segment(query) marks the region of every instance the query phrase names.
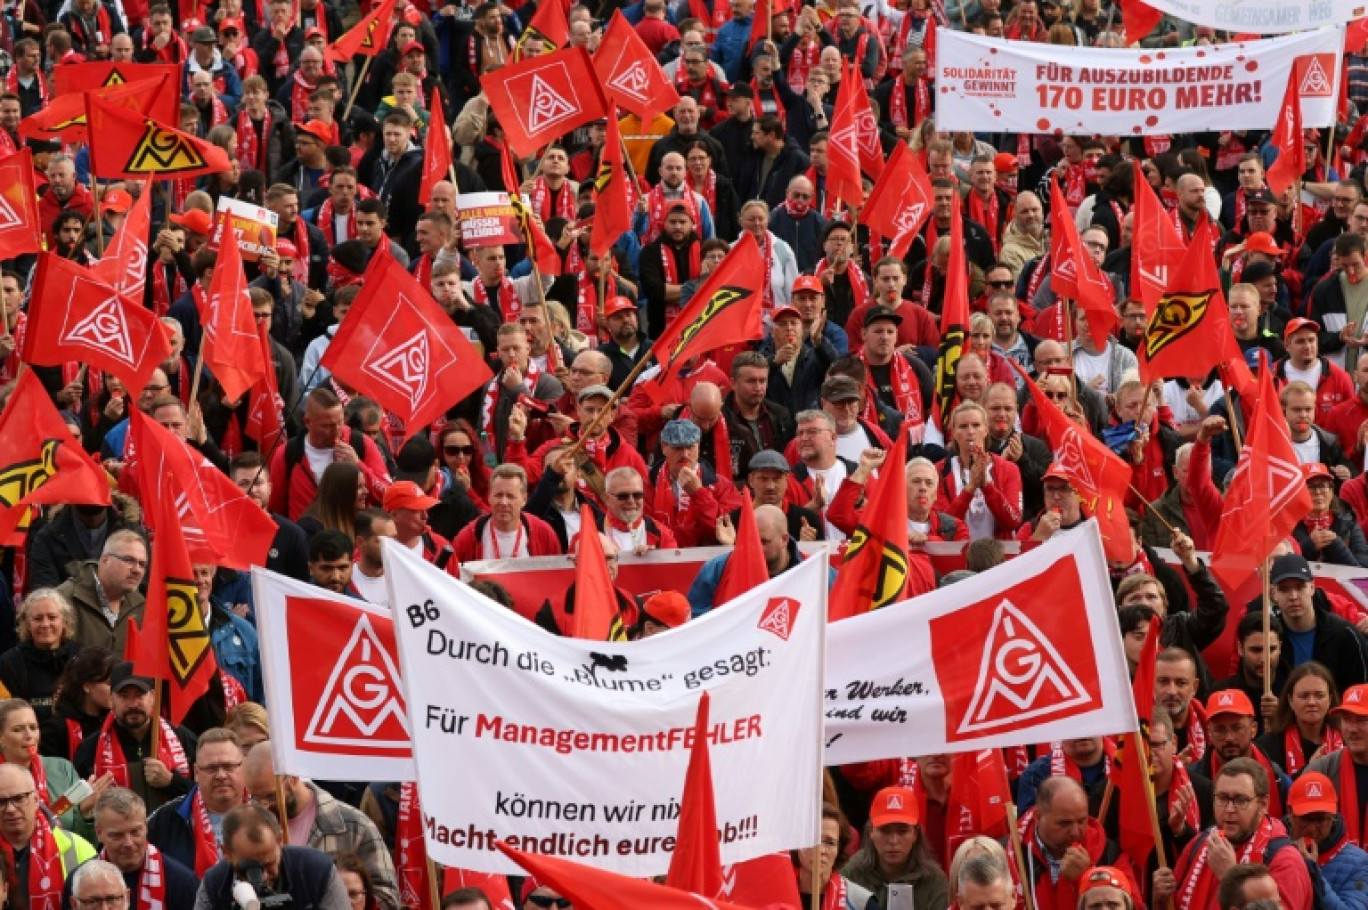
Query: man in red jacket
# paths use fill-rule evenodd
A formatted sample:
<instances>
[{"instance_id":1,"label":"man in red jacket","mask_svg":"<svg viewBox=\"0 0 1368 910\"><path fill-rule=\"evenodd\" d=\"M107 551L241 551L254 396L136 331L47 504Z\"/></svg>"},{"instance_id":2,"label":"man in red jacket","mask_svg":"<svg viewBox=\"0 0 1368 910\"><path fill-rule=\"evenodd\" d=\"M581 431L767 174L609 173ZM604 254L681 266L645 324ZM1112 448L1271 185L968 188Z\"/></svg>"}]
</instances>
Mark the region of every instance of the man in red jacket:
<instances>
[{"instance_id":1,"label":"man in red jacket","mask_svg":"<svg viewBox=\"0 0 1368 910\"><path fill-rule=\"evenodd\" d=\"M527 474L519 465L503 464L493 470L490 481L488 499L491 513L466 525L452 543L459 563L471 561L561 554L559 539L551 526L541 519L523 511L528 495Z\"/></svg>"},{"instance_id":2,"label":"man in red jacket","mask_svg":"<svg viewBox=\"0 0 1368 910\"><path fill-rule=\"evenodd\" d=\"M356 464L360 471L369 504L378 507L382 505L385 492L391 481L379 449L363 432L345 425L342 401L329 387L321 386L310 392L306 399L304 422L305 432L277 449L270 466L271 489L270 511L284 514L296 522L316 496L319 482L328 465L337 462Z\"/></svg>"},{"instance_id":3,"label":"man in red jacket","mask_svg":"<svg viewBox=\"0 0 1368 910\"><path fill-rule=\"evenodd\" d=\"M715 545L717 518L722 514L740 506L742 501L734 485L699 460L700 429L692 421L676 419L666 424L661 433L661 443L665 459L650 473L651 489L647 491L647 511L658 524L671 528L679 544L684 547Z\"/></svg>"}]
</instances>

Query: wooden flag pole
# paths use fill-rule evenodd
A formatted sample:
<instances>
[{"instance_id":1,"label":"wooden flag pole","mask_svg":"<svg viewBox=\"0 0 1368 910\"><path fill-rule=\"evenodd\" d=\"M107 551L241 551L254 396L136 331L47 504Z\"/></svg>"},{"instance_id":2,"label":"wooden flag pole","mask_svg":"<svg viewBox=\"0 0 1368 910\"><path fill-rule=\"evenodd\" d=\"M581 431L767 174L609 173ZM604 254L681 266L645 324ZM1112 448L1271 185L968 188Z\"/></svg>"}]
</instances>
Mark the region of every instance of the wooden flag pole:
<instances>
[{"instance_id":1,"label":"wooden flag pole","mask_svg":"<svg viewBox=\"0 0 1368 910\"><path fill-rule=\"evenodd\" d=\"M1021 889L1024 902L1025 910L1035 910L1035 904L1032 883L1027 881L1027 868L1025 862L1025 854L1019 829L1016 807L1012 800L1007 800L1006 810L1010 842L1017 868L1017 876Z\"/></svg>"},{"instance_id":2,"label":"wooden flag pole","mask_svg":"<svg viewBox=\"0 0 1368 910\"><path fill-rule=\"evenodd\" d=\"M159 755L161 727L162 681L157 678L153 678L153 704L151 720L150 745L150 754L154 757Z\"/></svg>"},{"instance_id":3,"label":"wooden flag pole","mask_svg":"<svg viewBox=\"0 0 1368 910\"><path fill-rule=\"evenodd\" d=\"M441 884L441 878L438 866L429 856L426 860L428 882L429 898L431 905L431 910L440 910L442 901Z\"/></svg>"},{"instance_id":4,"label":"wooden flag pole","mask_svg":"<svg viewBox=\"0 0 1368 910\"><path fill-rule=\"evenodd\" d=\"M1262 576L1262 629L1264 642L1270 641L1271 610L1270 581L1270 559L1266 557L1261 568ZM1271 648L1266 648L1263 661L1264 667L1264 677L1263 688L1265 698L1272 693L1272 655Z\"/></svg>"},{"instance_id":5,"label":"wooden flag pole","mask_svg":"<svg viewBox=\"0 0 1368 910\"><path fill-rule=\"evenodd\" d=\"M104 258L104 247L101 198L97 191L97 182L93 171L90 175L90 187L94 209L94 216L95 236L97 248L97 258ZM25 0L20 0L22 9Z\"/></svg>"},{"instance_id":6,"label":"wooden flag pole","mask_svg":"<svg viewBox=\"0 0 1368 910\"><path fill-rule=\"evenodd\" d=\"M370 56L366 56L359 75L350 93L346 107L345 107L342 120L347 121L359 91L367 76L369 67L373 58Z\"/></svg>"},{"instance_id":7,"label":"wooden flag pole","mask_svg":"<svg viewBox=\"0 0 1368 910\"><path fill-rule=\"evenodd\" d=\"M1144 773L1140 775L1144 785L1146 801L1158 868L1163 869L1169 868L1164 849L1162 830L1156 804L1156 797L1152 780L1149 770L1147 742L1143 740L1138 730L1131 734L1135 755L1145 761ZM1172 910L1173 905L1171 896L1161 905L1168 910Z\"/></svg>"},{"instance_id":8,"label":"wooden flag pole","mask_svg":"<svg viewBox=\"0 0 1368 910\"><path fill-rule=\"evenodd\" d=\"M196 359L196 364L192 380L189 398L189 408L195 408L198 398L198 392L202 377L204 362L204 344L202 339L199 355Z\"/></svg>"},{"instance_id":9,"label":"wooden flag pole","mask_svg":"<svg viewBox=\"0 0 1368 910\"><path fill-rule=\"evenodd\" d=\"M277 813L280 821L282 845L289 845L289 820L286 806L285 775L275 774L275 796Z\"/></svg>"},{"instance_id":10,"label":"wooden flag pole","mask_svg":"<svg viewBox=\"0 0 1368 910\"><path fill-rule=\"evenodd\" d=\"M1229 384L1223 380L1223 393L1227 409L1227 423L1232 434L1237 454L1242 448L1242 439L1236 412ZM1224 380L1226 370L1222 368Z\"/></svg>"}]
</instances>

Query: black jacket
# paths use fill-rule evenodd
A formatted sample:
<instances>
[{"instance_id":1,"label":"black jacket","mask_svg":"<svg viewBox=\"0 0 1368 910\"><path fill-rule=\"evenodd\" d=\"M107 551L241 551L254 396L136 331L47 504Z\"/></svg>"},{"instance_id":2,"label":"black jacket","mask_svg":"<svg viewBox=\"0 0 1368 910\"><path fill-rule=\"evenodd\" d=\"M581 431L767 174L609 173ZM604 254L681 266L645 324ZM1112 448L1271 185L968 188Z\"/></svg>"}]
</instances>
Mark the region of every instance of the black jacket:
<instances>
[{"instance_id":1,"label":"black jacket","mask_svg":"<svg viewBox=\"0 0 1368 910\"><path fill-rule=\"evenodd\" d=\"M281 851L278 879L273 886L275 893L292 895L294 910L348 910L350 903L331 858L326 854L313 848L300 846L282 846ZM218 863L205 874L201 887L211 910L232 910L236 905L231 893L235 872L226 860Z\"/></svg>"},{"instance_id":2,"label":"black jacket","mask_svg":"<svg viewBox=\"0 0 1368 910\"><path fill-rule=\"evenodd\" d=\"M74 641L67 640L53 650L43 650L34 646L32 642L23 642L0 655L0 681L12 697L24 699L31 704L40 725L53 711L53 697L62 671L79 650Z\"/></svg>"},{"instance_id":3,"label":"black jacket","mask_svg":"<svg viewBox=\"0 0 1368 910\"><path fill-rule=\"evenodd\" d=\"M423 150L413 145L393 162L385 161L383 145L377 144L362 159L357 170L360 180L373 191L385 205L387 210L386 233L403 246L412 234L423 208L417 201L421 182Z\"/></svg>"},{"instance_id":4,"label":"black jacket","mask_svg":"<svg viewBox=\"0 0 1368 910\"><path fill-rule=\"evenodd\" d=\"M796 414L804 410L816 408L820 399L820 390L828 369L838 355L830 341L824 335L819 346L814 346L810 338L805 338L790 382L782 367L774 363L775 345L772 338L765 339L759 350L771 362L767 399L785 408L791 414Z\"/></svg>"},{"instance_id":5,"label":"black jacket","mask_svg":"<svg viewBox=\"0 0 1368 910\"><path fill-rule=\"evenodd\" d=\"M749 462L754 455L767 448L782 453L795 434L796 426L792 413L785 407L767 398L762 403L761 412L754 424L742 417L736 407L735 392L729 392L724 400L722 415L726 422L729 435L734 479L738 485L744 484L749 471Z\"/></svg>"},{"instance_id":6,"label":"black jacket","mask_svg":"<svg viewBox=\"0 0 1368 910\"><path fill-rule=\"evenodd\" d=\"M1199 692L1210 693L1212 678L1201 652L1221 636L1225 628L1229 607L1227 599L1206 565L1202 564L1195 574L1182 572L1195 596L1195 606L1192 610L1175 609L1172 600L1162 626L1161 643L1164 647L1178 647L1192 654L1197 667Z\"/></svg>"},{"instance_id":7,"label":"black jacket","mask_svg":"<svg viewBox=\"0 0 1368 910\"><path fill-rule=\"evenodd\" d=\"M195 864L195 835L191 816L193 797L196 788L192 788L191 792L166 803L147 818L147 839L165 855L193 871Z\"/></svg>"},{"instance_id":8,"label":"black jacket","mask_svg":"<svg viewBox=\"0 0 1368 910\"><path fill-rule=\"evenodd\" d=\"M65 507L39 529L28 536L28 563L27 590L31 591L42 587L55 587L74 576L79 570L80 563L97 558L99 547L92 549L86 546L81 532L77 530L75 508ZM138 523L126 520L115 507L106 509L107 528L101 542L117 530L134 529L145 537L146 533Z\"/></svg>"},{"instance_id":9,"label":"black jacket","mask_svg":"<svg viewBox=\"0 0 1368 910\"><path fill-rule=\"evenodd\" d=\"M1368 567L1368 541L1351 512L1347 508L1341 507L1332 512L1333 520L1330 528L1336 535L1336 539L1324 549L1317 548L1312 542L1309 532L1303 523L1299 523L1292 529L1292 536L1296 539L1302 554L1307 560L1356 567Z\"/></svg>"},{"instance_id":10,"label":"black jacket","mask_svg":"<svg viewBox=\"0 0 1368 910\"><path fill-rule=\"evenodd\" d=\"M102 724L106 712L94 716L71 710L64 702L57 702L48 718L41 725L39 749L40 755L63 758L72 761L80 743L89 735L98 731ZM69 721L75 723L80 731L74 735L68 726Z\"/></svg>"},{"instance_id":11,"label":"black jacket","mask_svg":"<svg viewBox=\"0 0 1368 910\"><path fill-rule=\"evenodd\" d=\"M167 802L190 791L194 784L192 778L184 777L173 771L170 783L164 788L152 788L146 781L142 773L141 759L150 757L150 732L139 742L117 723L113 723L113 728L128 764L130 788L143 798L150 812ZM99 748L100 730L86 737L78 748L73 763L79 774L86 779L93 773ZM176 727L175 732L188 761L193 764L197 743L197 737L184 727Z\"/></svg>"},{"instance_id":12,"label":"black jacket","mask_svg":"<svg viewBox=\"0 0 1368 910\"><path fill-rule=\"evenodd\" d=\"M791 142L780 151L762 182L761 175L764 156L752 147L741 161L736 182L738 197L747 200L758 199L765 201L771 210L784 201L789 182L793 177L805 174L811 164L808 155Z\"/></svg>"},{"instance_id":13,"label":"black jacket","mask_svg":"<svg viewBox=\"0 0 1368 910\"><path fill-rule=\"evenodd\" d=\"M1368 640L1350 623L1332 612L1328 597L1322 590L1316 589L1313 594L1315 625L1312 658L1328 667L1341 693L1351 686L1368 682ZM1284 631L1283 646L1279 661L1279 675L1293 670L1293 647L1290 639L1291 633ZM1255 612L1261 609L1261 602L1256 598L1247 605L1248 612Z\"/></svg>"}]
</instances>

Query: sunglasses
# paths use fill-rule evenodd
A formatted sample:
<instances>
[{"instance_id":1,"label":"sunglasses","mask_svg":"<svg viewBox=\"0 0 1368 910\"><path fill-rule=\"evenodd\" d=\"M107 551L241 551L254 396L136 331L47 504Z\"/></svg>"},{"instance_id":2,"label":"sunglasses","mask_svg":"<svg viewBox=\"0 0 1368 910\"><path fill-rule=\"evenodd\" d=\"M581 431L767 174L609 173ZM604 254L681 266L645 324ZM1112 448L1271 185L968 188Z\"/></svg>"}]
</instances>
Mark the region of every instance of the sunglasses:
<instances>
[{"instance_id":1,"label":"sunglasses","mask_svg":"<svg viewBox=\"0 0 1368 910\"><path fill-rule=\"evenodd\" d=\"M568 899L563 897L554 897L542 895L530 895L526 899L538 907L548 910L553 907L561 908L563 910L572 906L572 902Z\"/></svg>"},{"instance_id":2,"label":"sunglasses","mask_svg":"<svg viewBox=\"0 0 1368 910\"><path fill-rule=\"evenodd\" d=\"M449 457L464 456L468 458L473 457L476 448L472 445L445 445L443 448L444 454Z\"/></svg>"},{"instance_id":3,"label":"sunglasses","mask_svg":"<svg viewBox=\"0 0 1368 910\"><path fill-rule=\"evenodd\" d=\"M623 492L611 494L617 501L644 501L644 492L638 491L632 491L630 492Z\"/></svg>"},{"instance_id":4,"label":"sunglasses","mask_svg":"<svg viewBox=\"0 0 1368 910\"><path fill-rule=\"evenodd\" d=\"M993 288L1005 289L1014 287L1015 282L1011 280L1002 280L998 281L988 281L986 286Z\"/></svg>"}]
</instances>

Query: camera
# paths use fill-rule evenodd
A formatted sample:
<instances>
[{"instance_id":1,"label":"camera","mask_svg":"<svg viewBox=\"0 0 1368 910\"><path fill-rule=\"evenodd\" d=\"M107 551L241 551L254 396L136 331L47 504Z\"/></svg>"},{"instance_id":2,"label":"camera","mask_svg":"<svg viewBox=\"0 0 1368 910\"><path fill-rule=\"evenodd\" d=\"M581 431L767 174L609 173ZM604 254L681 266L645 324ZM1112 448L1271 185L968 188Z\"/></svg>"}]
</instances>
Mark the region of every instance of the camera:
<instances>
[{"instance_id":1,"label":"camera","mask_svg":"<svg viewBox=\"0 0 1368 910\"><path fill-rule=\"evenodd\" d=\"M238 910L294 910L294 898L289 893L276 893L265 883L265 870L259 861L246 861L235 866L236 877L232 889L234 903Z\"/></svg>"}]
</instances>

